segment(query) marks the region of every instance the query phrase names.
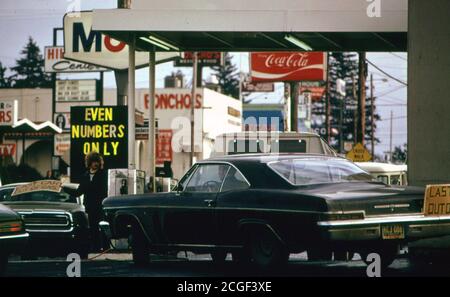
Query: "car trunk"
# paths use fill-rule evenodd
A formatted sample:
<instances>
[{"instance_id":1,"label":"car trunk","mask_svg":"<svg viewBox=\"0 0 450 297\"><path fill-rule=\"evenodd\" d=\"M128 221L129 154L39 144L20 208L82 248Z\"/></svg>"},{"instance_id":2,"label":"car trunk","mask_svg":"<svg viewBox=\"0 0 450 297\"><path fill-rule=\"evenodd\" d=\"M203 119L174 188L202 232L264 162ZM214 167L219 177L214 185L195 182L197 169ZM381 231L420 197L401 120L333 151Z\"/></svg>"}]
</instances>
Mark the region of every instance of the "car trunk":
<instances>
[{"instance_id":1,"label":"car trunk","mask_svg":"<svg viewBox=\"0 0 450 297\"><path fill-rule=\"evenodd\" d=\"M330 185L323 185L320 193L316 194L326 199L330 209L334 210L338 209L345 212L356 211L364 211L366 216L373 216L390 215L418 213L423 212L424 188L414 187L393 187L378 183L353 182L351 183L345 183ZM317 191L319 192L318 186Z\"/></svg>"}]
</instances>

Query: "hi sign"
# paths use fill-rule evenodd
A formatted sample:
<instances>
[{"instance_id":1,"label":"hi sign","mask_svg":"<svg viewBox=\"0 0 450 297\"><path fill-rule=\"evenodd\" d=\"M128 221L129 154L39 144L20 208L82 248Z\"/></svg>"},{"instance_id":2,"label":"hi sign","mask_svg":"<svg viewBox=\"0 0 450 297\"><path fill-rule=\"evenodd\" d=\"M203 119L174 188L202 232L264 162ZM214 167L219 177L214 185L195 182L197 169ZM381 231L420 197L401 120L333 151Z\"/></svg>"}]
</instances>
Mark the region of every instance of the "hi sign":
<instances>
[{"instance_id":1,"label":"hi sign","mask_svg":"<svg viewBox=\"0 0 450 297\"><path fill-rule=\"evenodd\" d=\"M252 82L274 82L297 81L319 81L326 80L327 58L326 53L322 52L258 52L256 53L251 53L250 65L251 71L251 78Z\"/></svg>"},{"instance_id":2,"label":"hi sign","mask_svg":"<svg viewBox=\"0 0 450 297\"><path fill-rule=\"evenodd\" d=\"M97 31L92 31L92 12L80 12L78 13L69 13L64 16L64 58L87 63L112 69L121 70L128 68L128 44L115 40ZM179 56L179 53L167 52L156 53L156 62L159 63L170 61ZM147 52L140 52L136 51L136 67L141 67L147 65L149 61L149 56Z\"/></svg>"}]
</instances>

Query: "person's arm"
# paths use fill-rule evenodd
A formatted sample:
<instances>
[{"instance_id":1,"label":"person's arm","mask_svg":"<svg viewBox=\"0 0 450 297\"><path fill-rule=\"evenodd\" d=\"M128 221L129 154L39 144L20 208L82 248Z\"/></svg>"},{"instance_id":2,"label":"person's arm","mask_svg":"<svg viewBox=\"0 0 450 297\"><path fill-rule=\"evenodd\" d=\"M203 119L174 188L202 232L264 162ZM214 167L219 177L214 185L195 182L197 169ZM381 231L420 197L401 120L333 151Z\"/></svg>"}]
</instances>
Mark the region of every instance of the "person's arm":
<instances>
[{"instance_id":1,"label":"person's arm","mask_svg":"<svg viewBox=\"0 0 450 297\"><path fill-rule=\"evenodd\" d=\"M66 192L71 195L76 197L80 196L86 192L86 185L83 177L81 180L77 189L73 189L66 187L64 187L65 192Z\"/></svg>"}]
</instances>

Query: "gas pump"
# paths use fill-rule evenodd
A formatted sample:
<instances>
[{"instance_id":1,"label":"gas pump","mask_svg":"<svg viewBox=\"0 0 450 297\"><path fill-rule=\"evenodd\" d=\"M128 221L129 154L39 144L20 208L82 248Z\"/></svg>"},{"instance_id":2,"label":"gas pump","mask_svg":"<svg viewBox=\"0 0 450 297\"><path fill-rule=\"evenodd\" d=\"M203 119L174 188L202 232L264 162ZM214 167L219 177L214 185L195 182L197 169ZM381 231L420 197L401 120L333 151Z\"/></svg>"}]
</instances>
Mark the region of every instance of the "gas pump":
<instances>
[{"instance_id":1,"label":"gas pump","mask_svg":"<svg viewBox=\"0 0 450 297\"><path fill-rule=\"evenodd\" d=\"M130 194L143 194L145 186L145 171L140 170L118 169L108 169L108 196L116 196Z\"/></svg>"},{"instance_id":2,"label":"gas pump","mask_svg":"<svg viewBox=\"0 0 450 297\"><path fill-rule=\"evenodd\" d=\"M158 192L158 188L162 192L170 192L172 187L171 188L172 183L173 173L171 166L171 161L164 161L163 166L164 167L156 167L155 170L156 180L157 186L157 190ZM158 183L160 186L158 187Z\"/></svg>"}]
</instances>

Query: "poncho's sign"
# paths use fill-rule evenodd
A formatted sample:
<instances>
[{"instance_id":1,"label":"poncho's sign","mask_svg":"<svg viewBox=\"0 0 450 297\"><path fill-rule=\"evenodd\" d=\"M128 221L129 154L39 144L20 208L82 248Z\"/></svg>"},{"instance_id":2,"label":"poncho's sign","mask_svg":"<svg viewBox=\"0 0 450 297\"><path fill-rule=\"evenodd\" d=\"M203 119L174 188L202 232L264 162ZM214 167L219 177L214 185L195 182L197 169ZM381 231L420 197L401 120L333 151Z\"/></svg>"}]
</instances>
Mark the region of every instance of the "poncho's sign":
<instances>
[{"instance_id":1,"label":"poncho's sign","mask_svg":"<svg viewBox=\"0 0 450 297\"><path fill-rule=\"evenodd\" d=\"M98 106L78 107L71 107L71 181L77 181L86 170L84 162L85 155L93 151L100 153L103 157L104 161L104 169L115 168L128 168L128 131L127 110L127 106Z\"/></svg>"}]
</instances>

